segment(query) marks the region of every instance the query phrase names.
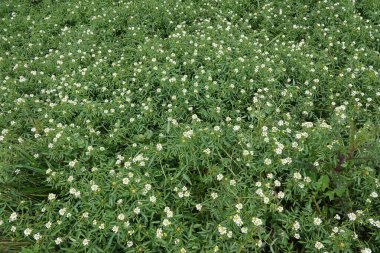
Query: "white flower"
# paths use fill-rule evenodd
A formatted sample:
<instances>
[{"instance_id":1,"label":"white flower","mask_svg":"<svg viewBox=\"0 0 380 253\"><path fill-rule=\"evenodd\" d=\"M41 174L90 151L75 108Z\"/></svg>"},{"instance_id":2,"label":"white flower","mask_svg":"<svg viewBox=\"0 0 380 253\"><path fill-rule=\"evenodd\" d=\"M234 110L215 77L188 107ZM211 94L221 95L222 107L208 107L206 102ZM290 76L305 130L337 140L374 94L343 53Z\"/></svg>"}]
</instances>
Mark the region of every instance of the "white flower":
<instances>
[{"instance_id":1,"label":"white flower","mask_svg":"<svg viewBox=\"0 0 380 253\"><path fill-rule=\"evenodd\" d=\"M150 198L149 198L152 203L155 203L156 201L156 197L154 196L150 196Z\"/></svg>"},{"instance_id":2,"label":"white flower","mask_svg":"<svg viewBox=\"0 0 380 253\"><path fill-rule=\"evenodd\" d=\"M214 131L220 131L220 127L218 126L214 126Z\"/></svg>"},{"instance_id":3,"label":"white flower","mask_svg":"<svg viewBox=\"0 0 380 253\"><path fill-rule=\"evenodd\" d=\"M169 211L166 212L168 218L172 218L173 216L173 212L169 210Z\"/></svg>"},{"instance_id":4,"label":"white flower","mask_svg":"<svg viewBox=\"0 0 380 253\"><path fill-rule=\"evenodd\" d=\"M210 148L208 148L202 151L207 155L210 155L211 151Z\"/></svg>"},{"instance_id":5,"label":"white flower","mask_svg":"<svg viewBox=\"0 0 380 253\"><path fill-rule=\"evenodd\" d=\"M123 182L124 185L128 185L130 181L129 178L123 178L122 182Z\"/></svg>"},{"instance_id":6,"label":"white flower","mask_svg":"<svg viewBox=\"0 0 380 253\"><path fill-rule=\"evenodd\" d=\"M310 183L311 181L310 177L304 177L304 181L307 183Z\"/></svg>"},{"instance_id":7,"label":"white flower","mask_svg":"<svg viewBox=\"0 0 380 253\"><path fill-rule=\"evenodd\" d=\"M168 219L164 219L163 222L164 227L165 226L169 226L171 223Z\"/></svg>"},{"instance_id":8,"label":"white flower","mask_svg":"<svg viewBox=\"0 0 380 253\"><path fill-rule=\"evenodd\" d=\"M51 192L48 196L48 200L50 200L50 201L55 199L56 198L56 194L52 193Z\"/></svg>"},{"instance_id":9,"label":"white flower","mask_svg":"<svg viewBox=\"0 0 380 253\"><path fill-rule=\"evenodd\" d=\"M255 226L259 226L263 224L262 220L260 218L254 217L252 218L252 222Z\"/></svg>"},{"instance_id":10,"label":"white flower","mask_svg":"<svg viewBox=\"0 0 380 253\"><path fill-rule=\"evenodd\" d=\"M63 208L59 210L59 213L62 217L66 212L66 208Z\"/></svg>"},{"instance_id":11,"label":"white flower","mask_svg":"<svg viewBox=\"0 0 380 253\"><path fill-rule=\"evenodd\" d=\"M74 168L77 162L77 160L73 160L75 161L70 161L69 163L69 167L73 168L73 166Z\"/></svg>"},{"instance_id":12,"label":"white flower","mask_svg":"<svg viewBox=\"0 0 380 253\"><path fill-rule=\"evenodd\" d=\"M375 192L373 192L369 195L373 198L377 198L378 196L379 195Z\"/></svg>"},{"instance_id":13,"label":"white flower","mask_svg":"<svg viewBox=\"0 0 380 253\"><path fill-rule=\"evenodd\" d=\"M248 228L244 227L241 228L241 233L246 234L248 232Z\"/></svg>"},{"instance_id":14,"label":"white flower","mask_svg":"<svg viewBox=\"0 0 380 253\"><path fill-rule=\"evenodd\" d=\"M59 237L58 237L54 240L56 245L57 245L61 244L63 240Z\"/></svg>"},{"instance_id":15,"label":"white flower","mask_svg":"<svg viewBox=\"0 0 380 253\"><path fill-rule=\"evenodd\" d=\"M117 216L118 220L122 220L121 221L125 219L125 215L124 214L120 214Z\"/></svg>"},{"instance_id":16,"label":"white flower","mask_svg":"<svg viewBox=\"0 0 380 253\"><path fill-rule=\"evenodd\" d=\"M127 244L128 247L132 247L133 246L133 242L132 241L128 241Z\"/></svg>"},{"instance_id":17,"label":"white flower","mask_svg":"<svg viewBox=\"0 0 380 253\"><path fill-rule=\"evenodd\" d=\"M79 197L80 197L81 192L76 190L75 188L70 188L69 193L74 195L74 196L78 198Z\"/></svg>"},{"instance_id":18,"label":"white flower","mask_svg":"<svg viewBox=\"0 0 380 253\"><path fill-rule=\"evenodd\" d=\"M24 232L25 236L29 236L31 234L32 230L33 229L28 228L24 230Z\"/></svg>"},{"instance_id":19,"label":"white flower","mask_svg":"<svg viewBox=\"0 0 380 253\"><path fill-rule=\"evenodd\" d=\"M37 234L33 234L35 235L33 236L36 241L40 240L42 236L38 233L35 233Z\"/></svg>"},{"instance_id":20,"label":"white flower","mask_svg":"<svg viewBox=\"0 0 380 253\"><path fill-rule=\"evenodd\" d=\"M300 229L300 225L298 221L297 221L293 223L293 229L295 230L299 230Z\"/></svg>"},{"instance_id":21,"label":"white flower","mask_svg":"<svg viewBox=\"0 0 380 253\"><path fill-rule=\"evenodd\" d=\"M137 206L134 210L135 215L136 214L139 214L140 212L140 208L138 207Z\"/></svg>"},{"instance_id":22,"label":"white flower","mask_svg":"<svg viewBox=\"0 0 380 253\"><path fill-rule=\"evenodd\" d=\"M163 232L161 228L158 228L156 231L156 237L158 238L162 238L163 236Z\"/></svg>"},{"instance_id":23,"label":"white flower","mask_svg":"<svg viewBox=\"0 0 380 253\"><path fill-rule=\"evenodd\" d=\"M50 221L46 223L45 226L48 230L51 226L52 224L52 223Z\"/></svg>"},{"instance_id":24,"label":"white flower","mask_svg":"<svg viewBox=\"0 0 380 253\"><path fill-rule=\"evenodd\" d=\"M197 210L200 211L201 211L202 207L202 204L197 204L196 207Z\"/></svg>"},{"instance_id":25,"label":"white flower","mask_svg":"<svg viewBox=\"0 0 380 253\"><path fill-rule=\"evenodd\" d=\"M277 196L279 199L283 199L285 195L281 190L280 192L278 192Z\"/></svg>"},{"instance_id":26,"label":"white flower","mask_svg":"<svg viewBox=\"0 0 380 253\"><path fill-rule=\"evenodd\" d=\"M157 151L161 151L163 149L162 144L158 143L156 146Z\"/></svg>"},{"instance_id":27,"label":"white flower","mask_svg":"<svg viewBox=\"0 0 380 253\"><path fill-rule=\"evenodd\" d=\"M78 198L81 196L81 192L80 191L76 191L74 194L75 197Z\"/></svg>"},{"instance_id":28,"label":"white flower","mask_svg":"<svg viewBox=\"0 0 380 253\"><path fill-rule=\"evenodd\" d=\"M218 174L217 176L217 180L220 181L222 180L224 176L222 174Z\"/></svg>"},{"instance_id":29,"label":"white flower","mask_svg":"<svg viewBox=\"0 0 380 253\"><path fill-rule=\"evenodd\" d=\"M293 178L294 178L298 180L302 179L302 175L298 172L296 172L293 174Z\"/></svg>"},{"instance_id":30,"label":"white flower","mask_svg":"<svg viewBox=\"0 0 380 253\"><path fill-rule=\"evenodd\" d=\"M362 253L372 253L372 250L368 248L365 248L360 251Z\"/></svg>"},{"instance_id":31,"label":"white flower","mask_svg":"<svg viewBox=\"0 0 380 253\"><path fill-rule=\"evenodd\" d=\"M302 126L308 128L312 128L313 127L313 123L311 122L306 122L302 123Z\"/></svg>"},{"instance_id":32,"label":"white flower","mask_svg":"<svg viewBox=\"0 0 380 253\"><path fill-rule=\"evenodd\" d=\"M112 229L113 232L116 233L119 231L119 227L117 226L113 226Z\"/></svg>"},{"instance_id":33,"label":"white flower","mask_svg":"<svg viewBox=\"0 0 380 253\"><path fill-rule=\"evenodd\" d=\"M236 213L233 217L233 220L236 225L241 226L243 225L243 221L242 221L240 216L237 214Z\"/></svg>"},{"instance_id":34,"label":"white flower","mask_svg":"<svg viewBox=\"0 0 380 253\"><path fill-rule=\"evenodd\" d=\"M299 238L300 240L300 236L297 232L295 235L294 233L294 238L298 240Z\"/></svg>"},{"instance_id":35,"label":"white flower","mask_svg":"<svg viewBox=\"0 0 380 253\"><path fill-rule=\"evenodd\" d=\"M324 246L321 242L317 241L315 244L315 248L319 250L323 248L324 248Z\"/></svg>"},{"instance_id":36,"label":"white flower","mask_svg":"<svg viewBox=\"0 0 380 253\"><path fill-rule=\"evenodd\" d=\"M235 207L239 210L241 210L243 207L244 206L240 203L236 204Z\"/></svg>"},{"instance_id":37,"label":"white flower","mask_svg":"<svg viewBox=\"0 0 380 253\"><path fill-rule=\"evenodd\" d=\"M369 221L371 225L376 226L378 228L380 228L380 220L375 220L371 218L367 220Z\"/></svg>"},{"instance_id":38,"label":"white flower","mask_svg":"<svg viewBox=\"0 0 380 253\"><path fill-rule=\"evenodd\" d=\"M355 213L349 213L348 216L349 220L354 221L355 221L357 217Z\"/></svg>"},{"instance_id":39,"label":"white flower","mask_svg":"<svg viewBox=\"0 0 380 253\"><path fill-rule=\"evenodd\" d=\"M318 225L317 226L321 224L322 222L323 221L319 218L314 218L314 222L313 220L314 225Z\"/></svg>"},{"instance_id":40,"label":"white flower","mask_svg":"<svg viewBox=\"0 0 380 253\"><path fill-rule=\"evenodd\" d=\"M95 184L94 183L91 187L91 190L95 192L99 190L99 186Z\"/></svg>"},{"instance_id":41,"label":"white flower","mask_svg":"<svg viewBox=\"0 0 380 253\"><path fill-rule=\"evenodd\" d=\"M82 242L83 246L87 246L89 244L89 240L88 239L84 239Z\"/></svg>"},{"instance_id":42,"label":"white flower","mask_svg":"<svg viewBox=\"0 0 380 253\"><path fill-rule=\"evenodd\" d=\"M220 225L218 227L218 231L220 235L223 235L227 233L227 229L224 227Z\"/></svg>"},{"instance_id":43,"label":"white flower","mask_svg":"<svg viewBox=\"0 0 380 253\"><path fill-rule=\"evenodd\" d=\"M268 165L272 164L272 160L268 158L267 157L264 161L265 166L266 165Z\"/></svg>"},{"instance_id":44,"label":"white flower","mask_svg":"<svg viewBox=\"0 0 380 253\"><path fill-rule=\"evenodd\" d=\"M183 133L183 135L184 137L190 139L194 134L193 130L189 130Z\"/></svg>"},{"instance_id":45,"label":"white flower","mask_svg":"<svg viewBox=\"0 0 380 253\"><path fill-rule=\"evenodd\" d=\"M9 222L15 221L17 218L18 214L15 212L14 212L10 215Z\"/></svg>"},{"instance_id":46,"label":"white flower","mask_svg":"<svg viewBox=\"0 0 380 253\"><path fill-rule=\"evenodd\" d=\"M218 197L218 194L214 192L212 192L211 195L212 198L215 199Z\"/></svg>"}]
</instances>

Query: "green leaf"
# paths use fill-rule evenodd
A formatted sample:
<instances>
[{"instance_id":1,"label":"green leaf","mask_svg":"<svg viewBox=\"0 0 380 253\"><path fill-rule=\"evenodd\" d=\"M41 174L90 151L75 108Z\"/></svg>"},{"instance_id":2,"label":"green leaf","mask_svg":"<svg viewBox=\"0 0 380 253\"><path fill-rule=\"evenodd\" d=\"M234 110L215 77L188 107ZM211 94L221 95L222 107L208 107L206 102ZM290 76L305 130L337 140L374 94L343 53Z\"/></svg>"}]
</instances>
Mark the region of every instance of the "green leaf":
<instances>
[{"instance_id":1,"label":"green leaf","mask_svg":"<svg viewBox=\"0 0 380 253\"><path fill-rule=\"evenodd\" d=\"M331 201L334 200L335 196L333 195L335 195L335 191L329 191L325 193L325 196L329 197L330 202Z\"/></svg>"},{"instance_id":2,"label":"green leaf","mask_svg":"<svg viewBox=\"0 0 380 253\"><path fill-rule=\"evenodd\" d=\"M345 193L346 192L346 188L341 187L336 189L335 189L334 193L335 191L335 193L338 197L342 197Z\"/></svg>"},{"instance_id":3,"label":"green leaf","mask_svg":"<svg viewBox=\"0 0 380 253\"><path fill-rule=\"evenodd\" d=\"M329 187L329 183L330 181L328 176L326 175L322 175L324 176L321 176L317 183L317 188L323 192L324 191Z\"/></svg>"},{"instance_id":4,"label":"green leaf","mask_svg":"<svg viewBox=\"0 0 380 253\"><path fill-rule=\"evenodd\" d=\"M182 175L183 179L187 181L190 185L192 185L191 181L187 174L183 173Z\"/></svg>"}]
</instances>

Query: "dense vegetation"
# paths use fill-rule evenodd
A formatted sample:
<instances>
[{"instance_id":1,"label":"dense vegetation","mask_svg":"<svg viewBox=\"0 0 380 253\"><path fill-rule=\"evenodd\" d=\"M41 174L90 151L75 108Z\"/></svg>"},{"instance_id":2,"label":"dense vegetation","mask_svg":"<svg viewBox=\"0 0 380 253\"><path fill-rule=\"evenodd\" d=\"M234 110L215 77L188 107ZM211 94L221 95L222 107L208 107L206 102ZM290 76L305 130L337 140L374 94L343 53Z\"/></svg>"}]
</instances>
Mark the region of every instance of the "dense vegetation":
<instances>
[{"instance_id":1,"label":"dense vegetation","mask_svg":"<svg viewBox=\"0 0 380 253\"><path fill-rule=\"evenodd\" d=\"M380 252L380 54L380 0L324 0L212 0L120 1L98 0L5 0L0 2L0 252L247 252Z\"/></svg>"}]
</instances>

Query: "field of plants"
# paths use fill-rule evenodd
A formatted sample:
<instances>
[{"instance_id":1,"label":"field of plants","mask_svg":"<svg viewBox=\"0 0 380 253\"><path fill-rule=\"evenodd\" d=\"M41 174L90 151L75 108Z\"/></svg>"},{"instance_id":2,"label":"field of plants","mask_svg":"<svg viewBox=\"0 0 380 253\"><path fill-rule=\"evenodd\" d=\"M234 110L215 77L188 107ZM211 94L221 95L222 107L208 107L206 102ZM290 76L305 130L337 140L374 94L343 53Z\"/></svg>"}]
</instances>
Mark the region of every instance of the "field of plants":
<instances>
[{"instance_id":1,"label":"field of plants","mask_svg":"<svg viewBox=\"0 0 380 253\"><path fill-rule=\"evenodd\" d=\"M380 253L380 1L376 0L139 0L1 0L0 5L0 252L44 253L63 252L114 253L134 252L223 253L302 253L307 252Z\"/></svg>"}]
</instances>

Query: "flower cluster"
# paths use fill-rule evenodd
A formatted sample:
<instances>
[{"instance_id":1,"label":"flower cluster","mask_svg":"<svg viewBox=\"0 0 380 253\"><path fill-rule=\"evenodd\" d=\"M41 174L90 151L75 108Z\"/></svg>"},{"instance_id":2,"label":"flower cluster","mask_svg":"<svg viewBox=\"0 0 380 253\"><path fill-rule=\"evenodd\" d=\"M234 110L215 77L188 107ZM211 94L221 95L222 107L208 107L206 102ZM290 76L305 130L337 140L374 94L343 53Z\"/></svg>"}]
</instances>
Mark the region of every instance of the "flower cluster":
<instances>
[{"instance_id":1,"label":"flower cluster","mask_svg":"<svg viewBox=\"0 0 380 253\"><path fill-rule=\"evenodd\" d=\"M221 252L380 252L380 202L379 159L380 149L379 8L374 1L225 0L183 1L82 0L78 1L17 1L3 0L0 4L0 253L5 245L17 251L34 252Z\"/></svg>"}]
</instances>

